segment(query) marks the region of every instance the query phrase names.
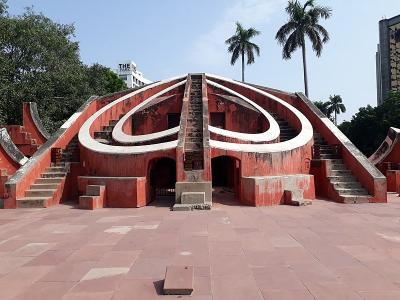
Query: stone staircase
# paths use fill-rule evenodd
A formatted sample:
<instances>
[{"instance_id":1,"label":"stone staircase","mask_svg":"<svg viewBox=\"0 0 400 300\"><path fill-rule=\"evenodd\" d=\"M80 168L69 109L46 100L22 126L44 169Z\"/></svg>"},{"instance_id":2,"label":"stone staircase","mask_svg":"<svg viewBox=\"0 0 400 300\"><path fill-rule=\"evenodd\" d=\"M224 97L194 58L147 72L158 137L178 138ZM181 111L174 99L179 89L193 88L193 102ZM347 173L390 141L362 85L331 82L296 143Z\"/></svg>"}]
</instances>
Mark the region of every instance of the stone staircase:
<instances>
[{"instance_id":1,"label":"stone staircase","mask_svg":"<svg viewBox=\"0 0 400 300\"><path fill-rule=\"evenodd\" d=\"M61 162L65 164L65 163L74 162L80 162L80 158L79 143L78 138L77 136L73 138L62 153L62 155Z\"/></svg>"},{"instance_id":2,"label":"stone staircase","mask_svg":"<svg viewBox=\"0 0 400 300\"><path fill-rule=\"evenodd\" d=\"M104 144L113 145L114 143L113 139L112 138L112 133L113 129L118 122L124 115L122 114L118 120L110 120L108 124L109 125L101 126L101 131L94 132L94 139L99 142Z\"/></svg>"},{"instance_id":3,"label":"stone staircase","mask_svg":"<svg viewBox=\"0 0 400 300\"><path fill-rule=\"evenodd\" d=\"M61 163L52 163L35 181L25 193L25 197L17 199L17 208L45 208L59 203L61 199L67 174L68 174L70 162L71 163L80 161L79 154L79 150L78 137L76 136L70 142L62 153Z\"/></svg>"},{"instance_id":4,"label":"stone staircase","mask_svg":"<svg viewBox=\"0 0 400 300\"><path fill-rule=\"evenodd\" d=\"M17 199L17 208L44 208L56 204L59 200L61 196L66 176L68 171L66 166L50 166L35 181L25 193L25 197Z\"/></svg>"},{"instance_id":5,"label":"stone staircase","mask_svg":"<svg viewBox=\"0 0 400 300\"><path fill-rule=\"evenodd\" d=\"M203 140L203 120L202 97L202 79L201 75L191 75L191 87L189 101L187 122L187 126L185 135L184 152L184 168L186 171L197 170L202 170L204 167Z\"/></svg>"},{"instance_id":6,"label":"stone staircase","mask_svg":"<svg viewBox=\"0 0 400 300\"><path fill-rule=\"evenodd\" d=\"M297 134L296 130L290 126L288 122L282 118L280 117L275 113L270 113L274 118L278 124L280 128L280 142L283 142L294 138Z\"/></svg>"},{"instance_id":7,"label":"stone staircase","mask_svg":"<svg viewBox=\"0 0 400 300\"><path fill-rule=\"evenodd\" d=\"M315 132L314 135L314 147L319 147L319 159L329 160L330 161L328 173L328 179L338 202L347 203L366 203L370 202L371 197L366 190L347 167L341 157L340 153L336 145L328 145L324 139L322 138L320 134Z\"/></svg>"}]
</instances>

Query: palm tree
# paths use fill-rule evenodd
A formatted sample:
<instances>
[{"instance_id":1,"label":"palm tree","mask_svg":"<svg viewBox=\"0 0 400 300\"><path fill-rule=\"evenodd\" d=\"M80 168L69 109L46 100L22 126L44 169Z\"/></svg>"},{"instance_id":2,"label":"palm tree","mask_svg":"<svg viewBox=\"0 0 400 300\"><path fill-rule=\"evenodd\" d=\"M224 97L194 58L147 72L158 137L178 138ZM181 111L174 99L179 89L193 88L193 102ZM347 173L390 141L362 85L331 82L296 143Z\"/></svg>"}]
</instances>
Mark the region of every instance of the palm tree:
<instances>
[{"instance_id":1,"label":"palm tree","mask_svg":"<svg viewBox=\"0 0 400 300\"><path fill-rule=\"evenodd\" d=\"M325 101L315 101L313 102L316 107L325 115L329 118L330 118L330 115L328 115L328 111L327 110L329 109L327 109L330 103L329 101L323 102Z\"/></svg>"},{"instance_id":2,"label":"palm tree","mask_svg":"<svg viewBox=\"0 0 400 300\"><path fill-rule=\"evenodd\" d=\"M276 38L283 47L283 59L290 59L292 54L296 49L301 47L302 51L305 92L305 93L308 98L308 88L307 71L306 56L305 37L307 36L310 40L312 44L312 47L318 57L321 55L323 44L329 40L329 35L326 29L318 23L320 18L326 19L331 16L331 8L315 5L314 0L307 0L303 6L298 0L290 0L286 8L286 11L289 16L288 22L281 27L276 34Z\"/></svg>"},{"instance_id":3,"label":"palm tree","mask_svg":"<svg viewBox=\"0 0 400 300\"><path fill-rule=\"evenodd\" d=\"M337 124L337 114L343 113L347 111L346 110L345 106L342 102L342 99L340 95L334 95L329 97L329 104L327 107L327 111L328 115L332 115L330 114L334 113L334 122L336 126Z\"/></svg>"},{"instance_id":4,"label":"palm tree","mask_svg":"<svg viewBox=\"0 0 400 300\"><path fill-rule=\"evenodd\" d=\"M247 56L247 65L254 63L254 51L259 57L260 53L260 49L259 46L249 41L253 38L261 33L259 31L252 27L248 29L244 29L242 25L238 22L236 22L236 33L231 37L224 42L229 45L228 52L232 53L231 61L231 65L234 65L239 57L241 55L242 67L242 82L244 82L244 67L245 53Z\"/></svg>"}]
</instances>

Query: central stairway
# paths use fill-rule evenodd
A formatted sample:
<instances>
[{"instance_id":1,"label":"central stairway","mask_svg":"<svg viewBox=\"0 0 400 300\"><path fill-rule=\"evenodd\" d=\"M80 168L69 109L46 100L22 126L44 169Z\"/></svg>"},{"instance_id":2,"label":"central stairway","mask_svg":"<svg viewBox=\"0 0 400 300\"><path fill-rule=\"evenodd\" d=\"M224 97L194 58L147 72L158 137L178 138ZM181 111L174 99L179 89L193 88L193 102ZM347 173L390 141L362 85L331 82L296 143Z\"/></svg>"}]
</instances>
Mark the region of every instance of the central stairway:
<instances>
[{"instance_id":1,"label":"central stairway","mask_svg":"<svg viewBox=\"0 0 400 300\"><path fill-rule=\"evenodd\" d=\"M186 171L197 170L201 170L204 168L203 137L203 119L202 96L202 75L191 75L191 86L188 109L187 126L185 136L184 151L184 168Z\"/></svg>"}]
</instances>

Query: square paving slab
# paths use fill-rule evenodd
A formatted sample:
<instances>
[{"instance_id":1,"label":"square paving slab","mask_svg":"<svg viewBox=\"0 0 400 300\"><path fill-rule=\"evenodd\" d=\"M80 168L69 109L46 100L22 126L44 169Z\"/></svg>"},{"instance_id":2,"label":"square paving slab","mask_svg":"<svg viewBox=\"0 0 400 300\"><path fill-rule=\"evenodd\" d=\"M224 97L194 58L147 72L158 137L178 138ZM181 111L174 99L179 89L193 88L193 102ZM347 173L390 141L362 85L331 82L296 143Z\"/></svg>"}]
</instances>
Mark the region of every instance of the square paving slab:
<instances>
[{"instance_id":1,"label":"square paving slab","mask_svg":"<svg viewBox=\"0 0 400 300\"><path fill-rule=\"evenodd\" d=\"M400 299L400 198L395 194L388 194L389 203L348 205L319 200L314 201L313 205L304 207L283 206L267 207L244 207L224 195L214 195L215 202L212 210L174 212L164 203L137 209L106 208L93 211L82 210L70 205L61 205L46 209L0 210L0 300L63 300L178 299L204 300L303 299ZM164 295L164 287L179 290L194 290L190 295Z\"/></svg>"},{"instance_id":2,"label":"square paving slab","mask_svg":"<svg viewBox=\"0 0 400 300\"><path fill-rule=\"evenodd\" d=\"M165 295L190 295L193 291L193 279L194 275L193 266L167 266L166 271L163 290Z\"/></svg>"}]
</instances>

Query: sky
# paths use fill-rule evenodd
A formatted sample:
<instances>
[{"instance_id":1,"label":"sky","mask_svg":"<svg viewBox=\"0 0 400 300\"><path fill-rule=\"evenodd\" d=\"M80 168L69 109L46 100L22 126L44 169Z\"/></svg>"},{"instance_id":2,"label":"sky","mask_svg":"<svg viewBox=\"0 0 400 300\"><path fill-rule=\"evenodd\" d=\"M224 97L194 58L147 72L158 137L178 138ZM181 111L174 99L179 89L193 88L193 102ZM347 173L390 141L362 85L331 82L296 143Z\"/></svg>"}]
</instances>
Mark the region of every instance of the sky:
<instances>
[{"instance_id":1,"label":"sky","mask_svg":"<svg viewBox=\"0 0 400 300\"><path fill-rule=\"evenodd\" d=\"M254 27L262 33L253 40L261 49L261 56L257 57L255 64L245 67L245 80L249 82L287 91L294 92L304 90L301 51L295 52L291 60L282 60L282 49L275 39L276 32L287 20L285 9L288 0L149 0L143 1L129 0L8 0L9 12L14 15L21 14L25 7L33 6L34 10L42 13L57 22L76 25L75 40L79 41L81 58L85 64L99 63L116 70L118 61L132 59L146 78L155 81L190 72L207 72L240 80L241 76L240 60L235 66L230 66L230 55L224 41L234 34L236 21L240 22L246 27ZM331 7L333 14L330 19L321 21L322 25L329 31L331 39L324 47L321 58L317 58L307 43L307 56L310 98L314 101L327 101L330 95L340 94L348 111L338 117L338 122L351 119L361 106L376 105L376 86L375 55L379 35L378 24L379 20L400 14L400 0L317 0L318 4Z\"/></svg>"}]
</instances>

